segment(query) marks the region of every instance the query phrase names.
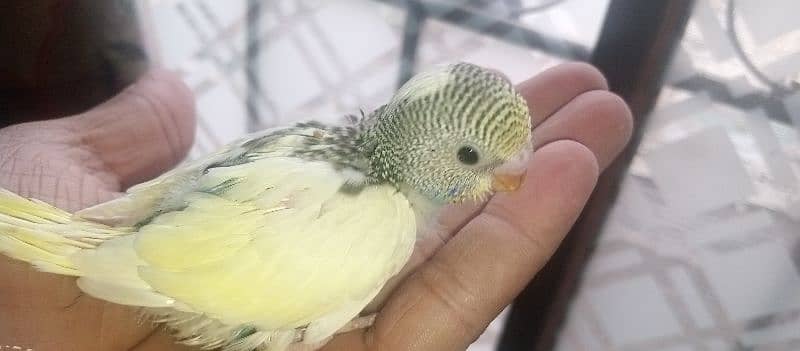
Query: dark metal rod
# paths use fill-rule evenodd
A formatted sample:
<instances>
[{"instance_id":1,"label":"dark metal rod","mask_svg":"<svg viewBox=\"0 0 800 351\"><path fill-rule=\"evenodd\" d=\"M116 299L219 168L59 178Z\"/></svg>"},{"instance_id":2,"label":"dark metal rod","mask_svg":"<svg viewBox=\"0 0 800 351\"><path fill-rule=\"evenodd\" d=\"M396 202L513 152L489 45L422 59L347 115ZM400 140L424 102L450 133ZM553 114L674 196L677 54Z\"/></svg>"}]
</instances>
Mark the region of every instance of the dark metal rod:
<instances>
[{"instance_id":1,"label":"dark metal rod","mask_svg":"<svg viewBox=\"0 0 800 351\"><path fill-rule=\"evenodd\" d=\"M401 86L413 76L417 58L417 53L419 45L419 41L424 25L427 16L419 2L415 0L408 0L406 3L406 15L401 52L401 57L400 68L397 87Z\"/></svg>"},{"instance_id":2,"label":"dark metal rod","mask_svg":"<svg viewBox=\"0 0 800 351\"><path fill-rule=\"evenodd\" d=\"M260 30L261 11L261 0L248 0L247 4L246 23L246 31L245 56L244 60L246 80L246 103L248 118L246 127L248 132L254 131L260 127L261 122L260 113L258 107L258 96L259 92L258 83L258 72L256 67L260 49L260 40L258 39Z\"/></svg>"},{"instance_id":3,"label":"dark metal rod","mask_svg":"<svg viewBox=\"0 0 800 351\"><path fill-rule=\"evenodd\" d=\"M528 48L538 49L558 57L570 60L588 61L590 57L590 49L582 45L553 37L514 23L505 19L490 15L483 12L479 9L470 7L456 2L439 0L429 0L421 1L417 0L412 2L417 3L426 16L454 24L464 28L497 38L497 39ZM404 8L409 1L405 0L376 0L378 1Z\"/></svg>"},{"instance_id":4,"label":"dark metal rod","mask_svg":"<svg viewBox=\"0 0 800 351\"><path fill-rule=\"evenodd\" d=\"M751 110L757 108L763 109L766 114L770 119L788 124L792 124L791 116L785 105L783 99L789 94L782 92L771 91L767 93L757 91L753 91L741 96L737 96L731 93L725 82L701 75L696 75L687 79L670 84L672 87L694 93L705 93L714 101L729 105L742 110Z\"/></svg>"}]
</instances>

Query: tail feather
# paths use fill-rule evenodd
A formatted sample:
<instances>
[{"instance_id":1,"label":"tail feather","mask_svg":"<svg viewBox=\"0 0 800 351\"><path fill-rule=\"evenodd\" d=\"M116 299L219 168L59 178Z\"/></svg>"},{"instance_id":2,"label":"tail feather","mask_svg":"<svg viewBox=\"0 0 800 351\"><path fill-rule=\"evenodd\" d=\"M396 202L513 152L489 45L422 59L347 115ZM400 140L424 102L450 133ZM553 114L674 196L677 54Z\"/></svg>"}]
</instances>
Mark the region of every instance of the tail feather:
<instances>
[{"instance_id":1,"label":"tail feather","mask_svg":"<svg viewBox=\"0 0 800 351\"><path fill-rule=\"evenodd\" d=\"M67 223L72 217L70 213L57 208L42 201L34 199L27 199L5 189L0 188L0 213L13 217L37 223Z\"/></svg>"},{"instance_id":2,"label":"tail feather","mask_svg":"<svg viewBox=\"0 0 800 351\"><path fill-rule=\"evenodd\" d=\"M26 199L0 187L0 252L13 258L33 264L37 269L47 272L78 276L79 272L68 257L81 249L91 248L108 239L130 232L130 228L113 228L100 224L73 219L71 214L41 201L33 199Z\"/></svg>"}]
</instances>

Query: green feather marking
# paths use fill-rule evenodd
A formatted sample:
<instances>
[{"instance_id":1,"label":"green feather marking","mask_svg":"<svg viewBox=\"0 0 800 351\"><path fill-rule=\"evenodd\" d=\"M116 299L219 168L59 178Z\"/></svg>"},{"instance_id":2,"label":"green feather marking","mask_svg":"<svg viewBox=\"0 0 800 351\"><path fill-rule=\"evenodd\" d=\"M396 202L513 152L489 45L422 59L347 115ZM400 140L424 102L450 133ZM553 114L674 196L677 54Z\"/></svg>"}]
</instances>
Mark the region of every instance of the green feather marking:
<instances>
[{"instance_id":1,"label":"green feather marking","mask_svg":"<svg viewBox=\"0 0 800 351\"><path fill-rule=\"evenodd\" d=\"M401 87L389 103L380 107L369 115L350 118L355 124L343 126L330 126L317 122L306 122L242 143L242 153L208 166L205 171L212 168L232 166L258 159L272 143L282 137L294 135L304 137L302 144L293 148L292 155L304 159L329 162L339 169L352 172L353 178L341 191L355 194L369 184L389 183L400 189L417 192L430 199L442 202L449 202L480 198L488 195L491 171L516 155L530 143L530 119L526 103L508 80L495 72L467 63L460 63L419 74ZM459 163L457 152L462 147L473 149L481 159L469 164ZM210 191L224 191L224 183Z\"/></svg>"}]
</instances>

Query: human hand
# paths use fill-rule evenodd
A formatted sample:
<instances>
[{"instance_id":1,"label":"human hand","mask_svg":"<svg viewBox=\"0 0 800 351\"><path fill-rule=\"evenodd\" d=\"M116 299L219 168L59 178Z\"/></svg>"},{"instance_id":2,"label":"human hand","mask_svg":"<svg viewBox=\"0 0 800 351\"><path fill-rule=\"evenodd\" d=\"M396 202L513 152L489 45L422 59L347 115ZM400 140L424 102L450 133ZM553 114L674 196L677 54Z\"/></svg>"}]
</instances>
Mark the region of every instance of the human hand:
<instances>
[{"instance_id":1,"label":"human hand","mask_svg":"<svg viewBox=\"0 0 800 351\"><path fill-rule=\"evenodd\" d=\"M172 167L183 158L193 142L195 127L193 98L189 90L174 76L165 72L154 72L107 102L85 113L60 119L15 125L0 130L0 186L27 197L40 199L72 212L113 198L126 188L158 175ZM27 264L0 255L0 345L11 345L38 351L135 350L180 350L177 346L164 347L170 339L155 332L151 325L139 322L139 316L134 308L112 304L81 294L73 278L35 271Z\"/></svg>"},{"instance_id":2,"label":"human hand","mask_svg":"<svg viewBox=\"0 0 800 351\"><path fill-rule=\"evenodd\" d=\"M531 113L535 151L523 186L515 192L497 194L486 203L448 207L436 227L420 241L410 261L401 274L390 282L375 305L383 305L372 327L336 336L322 351L350 350L355 351L378 350L464 350L479 337L489 324L516 296L545 264L577 218L593 189L599 173L617 156L629 139L632 127L631 113L622 99L609 92L604 77L594 68L586 64L570 63L552 68L522 83L517 87L528 103Z\"/></svg>"},{"instance_id":3,"label":"human hand","mask_svg":"<svg viewBox=\"0 0 800 351\"><path fill-rule=\"evenodd\" d=\"M395 279L392 287L400 285L388 298L373 327L336 336L324 350L464 350L539 270L573 223L594 186L598 171L609 163L626 142L630 132L630 114L622 101L605 91L605 82L596 70L581 64L566 64L550 70L526 82L519 87L531 107L537 149L526 181L517 193L497 195L485 205L450 207L433 234L420 243L406 270L408 279ZM85 114L52 121L26 124L0 130L0 185L23 195L44 200L70 211L112 198L120 190L161 173L182 158L191 143L194 125L191 95L175 78L160 72L150 76L107 103ZM0 330L0 341L40 350L179 350L170 338L145 325L139 325L134 310L80 295L73 279L35 272L25 265L2 258L0 269L0 305L6 313L0 320L12 328ZM80 322L80 328L70 328L72 322Z\"/></svg>"}]
</instances>

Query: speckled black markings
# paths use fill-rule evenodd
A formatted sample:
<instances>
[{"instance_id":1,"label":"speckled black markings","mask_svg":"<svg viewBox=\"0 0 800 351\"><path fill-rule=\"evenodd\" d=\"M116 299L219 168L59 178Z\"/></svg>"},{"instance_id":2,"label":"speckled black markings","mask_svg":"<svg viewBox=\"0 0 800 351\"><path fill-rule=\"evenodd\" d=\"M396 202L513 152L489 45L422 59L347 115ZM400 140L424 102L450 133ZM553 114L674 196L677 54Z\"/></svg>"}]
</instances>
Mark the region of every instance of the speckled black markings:
<instances>
[{"instance_id":1,"label":"speckled black markings","mask_svg":"<svg viewBox=\"0 0 800 351\"><path fill-rule=\"evenodd\" d=\"M476 173L441 168L455 160L466 166L491 167L500 159L510 157L529 135L520 133L528 131L527 109L522 99L506 79L474 65L461 63L450 67L445 81L435 77L434 82L443 86L426 94L414 95L414 87L369 114L345 116L350 124L343 126L331 126L315 121L304 122L243 143L237 155L211 164L203 169L204 174L213 168L234 166L254 161L269 152L270 144L288 136L300 136L305 139L289 155L307 160L328 162L338 169L354 171L354 177L342 186L341 191L348 194L358 194L367 185L389 183L398 189L406 185L434 197L453 198L468 190L467 185L475 182ZM223 192L233 184L221 184L210 191ZM470 140L483 140L482 145L473 145ZM444 150L452 150L452 154L439 152Z\"/></svg>"}]
</instances>

